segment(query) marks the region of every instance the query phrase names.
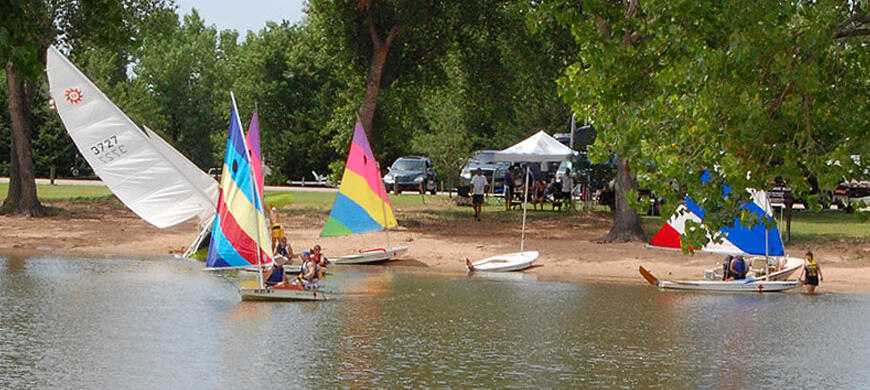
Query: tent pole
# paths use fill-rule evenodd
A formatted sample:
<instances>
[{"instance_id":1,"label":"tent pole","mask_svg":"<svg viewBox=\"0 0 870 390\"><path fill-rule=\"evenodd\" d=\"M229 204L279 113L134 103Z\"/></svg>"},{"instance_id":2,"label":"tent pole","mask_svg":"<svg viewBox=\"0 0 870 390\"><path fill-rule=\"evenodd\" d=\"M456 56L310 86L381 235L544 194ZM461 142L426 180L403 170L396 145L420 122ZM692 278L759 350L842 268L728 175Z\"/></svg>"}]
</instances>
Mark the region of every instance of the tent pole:
<instances>
[{"instance_id":1,"label":"tent pole","mask_svg":"<svg viewBox=\"0 0 870 390\"><path fill-rule=\"evenodd\" d=\"M529 167L527 163L526 168L524 184L524 190L523 213L522 225L521 242L521 252L525 251L524 250L524 239L526 223L527 207L528 194L529 174Z\"/></svg>"}]
</instances>

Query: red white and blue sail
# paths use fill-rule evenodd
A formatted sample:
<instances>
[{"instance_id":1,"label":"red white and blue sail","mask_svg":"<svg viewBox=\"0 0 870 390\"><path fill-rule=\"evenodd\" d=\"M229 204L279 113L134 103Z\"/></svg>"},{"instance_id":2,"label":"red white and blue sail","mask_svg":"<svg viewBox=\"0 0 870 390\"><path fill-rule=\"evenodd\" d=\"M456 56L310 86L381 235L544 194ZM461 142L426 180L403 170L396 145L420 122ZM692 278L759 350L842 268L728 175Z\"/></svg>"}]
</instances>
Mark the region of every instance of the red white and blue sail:
<instances>
[{"instance_id":1,"label":"red white and blue sail","mask_svg":"<svg viewBox=\"0 0 870 390\"><path fill-rule=\"evenodd\" d=\"M699 250L703 252L737 255L743 254L780 256L784 256L784 248L777 227L766 229L763 221L772 219L772 210L765 191L749 190L752 195L753 203L743 203L743 208L754 213L758 218L755 224L751 229L741 224L739 218L735 218L734 223L731 227L722 228L719 233L723 238L721 242L717 243L710 240ZM687 196L684 204L680 205L674 214L669 220L649 242L649 246L670 249L681 249L681 236L685 234L687 229L686 222L690 220L700 225L705 214L705 210ZM726 193L731 191L726 188Z\"/></svg>"},{"instance_id":2,"label":"red white and blue sail","mask_svg":"<svg viewBox=\"0 0 870 390\"><path fill-rule=\"evenodd\" d=\"M380 230L397 226L395 218L375 159L361 123L357 120L339 191L335 199L332 210L322 231L320 236L339 236Z\"/></svg>"},{"instance_id":3,"label":"red white and blue sail","mask_svg":"<svg viewBox=\"0 0 870 390\"><path fill-rule=\"evenodd\" d=\"M234 104L231 114L229 133L219 192L219 197L216 216L212 228L212 234L207 259L207 268L246 267L259 264L268 264L272 262L270 239L267 231L262 196L258 187L254 181L254 171L251 159L252 153L246 144L238 114Z\"/></svg>"}]
</instances>

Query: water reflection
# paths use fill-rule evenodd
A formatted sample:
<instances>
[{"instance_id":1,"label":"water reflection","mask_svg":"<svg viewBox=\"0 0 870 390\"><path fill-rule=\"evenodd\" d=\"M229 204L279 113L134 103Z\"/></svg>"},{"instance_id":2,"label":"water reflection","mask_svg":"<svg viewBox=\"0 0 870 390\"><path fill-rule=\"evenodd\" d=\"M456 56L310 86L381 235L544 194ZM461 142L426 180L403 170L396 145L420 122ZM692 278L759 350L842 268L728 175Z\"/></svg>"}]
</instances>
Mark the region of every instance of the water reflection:
<instances>
[{"instance_id":1,"label":"water reflection","mask_svg":"<svg viewBox=\"0 0 870 390\"><path fill-rule=\"evenodd\" d=\"M29 388L57 382L71 388L236 388L254 386L349 388L395 387L602 388L708 388L861 387L870 382L870 300L867 296L829 295L810 297L799 294L739 295L669 293L642 286L619 286L539 282L527 276L493 277L431 275L415 270L381 267L335 267L324 285L344 297L338 301L287 304L240 302L236 286L256 282L256 273L203 273L201 264L174 260L99 259L65 259L49 256L7 256L0 259L0 388Z\"/></svg>"}]
</instances>

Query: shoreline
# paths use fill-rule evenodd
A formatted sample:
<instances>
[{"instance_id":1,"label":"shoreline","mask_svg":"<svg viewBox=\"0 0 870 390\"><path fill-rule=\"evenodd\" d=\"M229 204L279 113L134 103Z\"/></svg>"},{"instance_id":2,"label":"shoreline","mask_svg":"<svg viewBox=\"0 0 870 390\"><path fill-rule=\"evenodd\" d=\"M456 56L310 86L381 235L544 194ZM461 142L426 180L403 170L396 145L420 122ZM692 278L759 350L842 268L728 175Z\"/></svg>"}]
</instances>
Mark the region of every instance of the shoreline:
<instances>
[{"instance_id":1,"label":"shoreline","mask_svg":"<svg viewBox=\"0 0 870 390\"><path fill-rule=\"evenodd\" d=\"M578 214L564 217L560 214L550 214L529 220L526 233L526 249L539 251L541 255L532 268L516 274L534 276L537 280L572 283L595 283L651 286L637 272L641 265L662 280L702 280L704 270L719 265L723 256L703 253L685 255L680 252L647 248L645 243L596 243L596 239L604 234L610 226L605 214ZM169 258L182 253L199 232L198 224L191 221L166 229L158 229L141 220L115 199L98 201L61 201L51 205L62 210L58 215L40 218L0 215L0 254L36 255L55 254L101 258L110 257ZM501 217L475 222L469 217L440 215L431 205L394 207L401 226L389 232L392 246L411 246L407 253L398 259L385 263L389 267L417 267L432 272L465 275L465 257L474 260L519 250L520 225ZM356 252L361 249L386 246L386 237L382 231L342 237L318 237L326 216L324 212L286 207L280 210L287 236L295 252L300 252L318 243L329 258ZM870 294L870 262L855 254L855 248L843 249L836 245L824 246L813 246L825 277L818 290L822 293ZM787 246L788 252L802 254L807 248Z\"/></svg>"}]
</instances>

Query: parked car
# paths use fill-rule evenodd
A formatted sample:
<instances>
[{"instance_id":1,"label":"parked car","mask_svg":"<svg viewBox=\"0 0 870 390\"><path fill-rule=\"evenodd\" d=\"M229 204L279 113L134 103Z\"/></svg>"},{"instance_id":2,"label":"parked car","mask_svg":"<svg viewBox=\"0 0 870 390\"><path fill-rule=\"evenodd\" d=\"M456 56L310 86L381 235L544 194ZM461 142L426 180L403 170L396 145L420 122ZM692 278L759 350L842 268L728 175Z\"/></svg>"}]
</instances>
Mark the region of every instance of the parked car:
<instances>
[{"instance_id":1,"label":"parked car","mask_svg":"<svg viewBox=\"0 0 870 390\"><path fill-rule=\"evenodd\" d=\"M406 156L398 158L389 168L388 172L382 179L387 190L398 194L405 190L420 191L427 191L434 195L437 191L437 176L433 169L432 162L428 157L422 156Z\"/></svg>"},{"instance_id":2,"label":"parked car","mask_svg":"<svg viewBox=\"0 0 870 390\"><path fill-rule=\"evenodd\" d=\"M471 178L475 173L476 169L479 167L489 183L495 183L493 192L500 192L503 187L504 177L510 165L508 162L504 162L496 161L494 157L495 150L482 150L475 152L467 161L460 172L459 183L457 189L459 196L468 196L470 192L470 184Z\"/></svg>"}]
</instances>

